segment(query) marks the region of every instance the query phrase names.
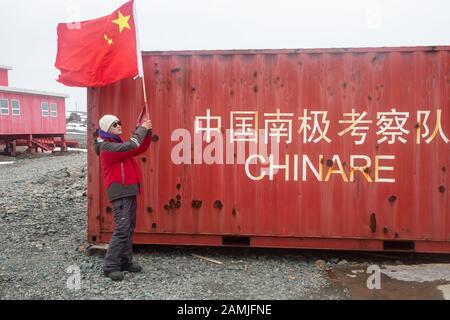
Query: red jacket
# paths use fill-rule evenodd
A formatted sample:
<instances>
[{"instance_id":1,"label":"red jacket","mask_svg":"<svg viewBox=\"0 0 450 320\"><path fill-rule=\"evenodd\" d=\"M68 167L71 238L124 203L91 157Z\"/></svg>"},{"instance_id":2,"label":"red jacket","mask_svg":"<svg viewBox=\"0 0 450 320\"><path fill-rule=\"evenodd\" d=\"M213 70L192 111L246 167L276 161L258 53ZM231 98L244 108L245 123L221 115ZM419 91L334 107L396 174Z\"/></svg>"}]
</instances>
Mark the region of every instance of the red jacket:
<instances>
[{"instance_id":1,"label":"red jacket","mask_svg":"<svg viewBox=\"0 0 450 320\"><path fill-rule=\"evenodd\" d=\"M146 152L151 143L152 135L152 131L142 127L138 128L129 141L121 143L117 142L112 139L107 139L97 138L95 147L97 154L100 155L100 164L103 170L104 184L107 190L109 200L113 201L121 198L134 196L141 193L142 178L142 174L137 162L134 157Z\"/></svg>"}]
</instances>

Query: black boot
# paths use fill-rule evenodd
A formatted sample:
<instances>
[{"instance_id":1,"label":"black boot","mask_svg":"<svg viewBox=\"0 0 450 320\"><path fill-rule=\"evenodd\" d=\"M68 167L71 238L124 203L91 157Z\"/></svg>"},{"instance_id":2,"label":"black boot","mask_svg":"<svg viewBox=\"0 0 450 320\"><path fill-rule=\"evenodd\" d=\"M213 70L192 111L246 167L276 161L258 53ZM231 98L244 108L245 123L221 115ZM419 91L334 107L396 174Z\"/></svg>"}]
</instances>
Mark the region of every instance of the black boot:
<instances>
[{"instance_id":1,"label":"black boot","mask_svg":"<svg viewBox=\"0 0 450 320\"><path fill-rule=\"evenodd\" d=\"M142 267L135 263L130 263L123 267L123 271L127 271L131 273L137 273L142 272Z\"/></svg>"},{"instance_id":2,"label":"black boot","mask_svg":"<svg viewBox=\"0 0 450 320\"><path fill-rule=\"evenodd\" d=\"M111 272L104 272L105 276L113 280L114 281L123 281L124 279L124 273L121 271L113 271Z\"/></svg>"}]
</instances>

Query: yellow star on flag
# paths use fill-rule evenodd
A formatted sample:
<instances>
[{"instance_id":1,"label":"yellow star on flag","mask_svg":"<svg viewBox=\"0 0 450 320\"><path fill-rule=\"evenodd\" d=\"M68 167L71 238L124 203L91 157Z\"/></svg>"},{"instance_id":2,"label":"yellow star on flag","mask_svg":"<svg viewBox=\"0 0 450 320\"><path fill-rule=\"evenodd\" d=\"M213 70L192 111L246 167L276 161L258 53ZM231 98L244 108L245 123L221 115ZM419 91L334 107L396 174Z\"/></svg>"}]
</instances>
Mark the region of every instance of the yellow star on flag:
<instances>
[{"instance_id":1,"label":"yellow star on flag","mask_svg":"<svg viewBox=\"0 0 450 320\"><path fill-rule=\"evenodd\" d=\"M112 21L113 23L118 25L120 29L120 32L122 32L124 28L130 29L131 31L131 28L128 22L131 16L130 15L126 16L124 16L119 10L118 15L118 19Z\"/></svg>"},{"instance_id":2,"label":"yellow star on flag","mask_svg":"<svg viewBox=\"0 0 450 320\"><path fill-rule=\"evenodd\" d=\"M106 34L104 34L104 38L105 40L109 45L110 47L113 43L114 45L113 39L108 37L108 35Z\"/></svg>"}]
</instances>

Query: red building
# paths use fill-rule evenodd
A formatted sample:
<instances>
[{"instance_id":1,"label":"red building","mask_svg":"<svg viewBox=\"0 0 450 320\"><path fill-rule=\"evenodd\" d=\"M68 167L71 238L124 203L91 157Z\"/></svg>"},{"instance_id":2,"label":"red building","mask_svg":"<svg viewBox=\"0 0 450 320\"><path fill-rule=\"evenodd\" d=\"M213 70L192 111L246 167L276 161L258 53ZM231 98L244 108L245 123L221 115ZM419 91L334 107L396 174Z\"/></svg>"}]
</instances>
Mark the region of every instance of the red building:
<instances>
[{"instance_id":1,"label":"red building","mask_svg":"<svg viewBox=\"0 0 450 320\"><path fill-rule=\"evenodd\" d=\"M65 100L69 95L29 90L10 87L8 79L8 71L12 70L12 67L0 66L0 145L5 147L4 151L8 154L15 155L17 146L27 146L29 151L51 151L57 146L66 151L67 143L65 139L66 130L65 107Z\"/></svg>"}]
</instances>

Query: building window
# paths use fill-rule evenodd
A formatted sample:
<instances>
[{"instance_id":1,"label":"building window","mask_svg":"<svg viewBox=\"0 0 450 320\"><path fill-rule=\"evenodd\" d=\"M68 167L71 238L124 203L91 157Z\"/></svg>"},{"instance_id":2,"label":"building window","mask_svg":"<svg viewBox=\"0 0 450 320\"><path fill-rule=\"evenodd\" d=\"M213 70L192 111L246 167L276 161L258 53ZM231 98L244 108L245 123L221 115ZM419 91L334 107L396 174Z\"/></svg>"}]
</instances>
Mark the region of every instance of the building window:
<instances>
[{"instance_id":1,"label":"building window","mask_svg":"<svg viewBox=\"0 0 450 320\"><path fill-rule=\"evenodd\" d=\"M9 101L6 99L0 99L0 114L3 115L9 115Z\"/></svg>"},{"instance_id":2,"label":"building window","mask_svg":"<svg viewBox=\"0 0 450 320\"><path fill-rule=\"evenodd\" d=\"M44 117L48 117L49 115L49 106L47 102L42 102L41 104L42 116Z\"/></svg>"},{"instance_id":3,"label":"building window","mask_svg":"<svg viewBox=\"0 0 450 320\"><path fill-rule=\"evenodd\" d=\"M20 116L20 104L19 100L11 100L12 114L14 116Z\"/></svg>"},{"instance_id":4,"label":"building window","mask_svg":"<svg viewBox=\"0 0 450 320\"><path fill-rule=\"evenodd\" d=\"M57 104L55 103L51 103L50 106L50 111L51 117L57 117Z\"/></svg>"}]
</instances>

